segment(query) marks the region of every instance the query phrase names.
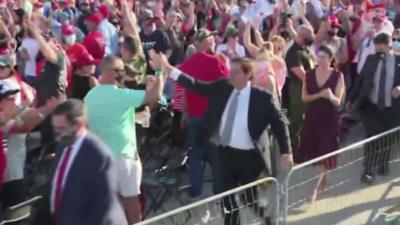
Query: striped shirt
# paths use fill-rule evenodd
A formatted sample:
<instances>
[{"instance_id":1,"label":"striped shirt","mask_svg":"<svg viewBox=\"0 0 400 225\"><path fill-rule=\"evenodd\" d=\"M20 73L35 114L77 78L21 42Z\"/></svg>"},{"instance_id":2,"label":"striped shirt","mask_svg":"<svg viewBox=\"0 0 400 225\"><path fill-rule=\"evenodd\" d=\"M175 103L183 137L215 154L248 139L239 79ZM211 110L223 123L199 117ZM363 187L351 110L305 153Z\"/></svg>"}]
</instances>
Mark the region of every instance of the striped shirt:
<instances>
[{"instance_id":1,"label":"striped shirt","mask_svg":"<svg viewBox=\"0 0 400 225\"><path fill-rule=\"evenodd\" d=\"M172 106L173 110L180 112L183 112L184 100L184 87L179 84L176 82L175 81L175 86L172 98Z\"/></svg>"}]
</instances>

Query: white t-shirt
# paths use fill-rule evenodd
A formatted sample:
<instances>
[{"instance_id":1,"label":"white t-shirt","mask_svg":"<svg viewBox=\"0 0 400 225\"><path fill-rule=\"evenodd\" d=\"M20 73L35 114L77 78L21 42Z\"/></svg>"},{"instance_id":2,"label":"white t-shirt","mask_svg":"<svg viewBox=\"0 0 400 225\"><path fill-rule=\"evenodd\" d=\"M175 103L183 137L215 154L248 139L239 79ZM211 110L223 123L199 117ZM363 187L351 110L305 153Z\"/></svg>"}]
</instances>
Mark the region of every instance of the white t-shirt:
<instances>
[{"instance_id":1,"label":"white t-shirt","mask_svg":"<svg viewBox=\"0 0 400 225\"><path fill-rule=\"evenodd\" d=\"M24 48L25 49L26 49L29 55L29 59L28 61L24 61L26 62L25 67L25 76L36 76L36 58L39 52L39 46L37 41L31 38L25 38L22 42L20 49Z\"/></svg>"},{"instance_id":2,"label":"white t-shirt","mask_svg":"<svg viewBox=\"0 0 400 225\"><path fill-rule=\"evenodd\" d=\"M7 167L4 173L4 182L8 182L16 180L24 179L24 168L26 157L26 147L25 143L26 138L26 134L22 133L18 134L13 133L7 135L8 147L6 152L7 160ZM4 84L8 86L12 89L21 89L21 86L10 78L6 79L0 80L0 84ZM6 124L2 129L4 133L8 133L14 125L14 122ZM22 97L20 92L16 94L15 104L20 105L22 101Z\"/></svg>"},{"instance_id":3,"label":"white t-shirt","mask_svg":"<svg viewBox=\"0 0 400 225\"><path fill-rule=\"evenodd\" d=\"M238 57L245 57L246 55L245 49L242 45L238 44L236 44L236 48L235 50L237 55L238 53ZM217 54L221 54L222 53L227 54L228 49L228 45L226 44L221 44L217 46L216 51ZM226 55L229 56L229 55L230 54Z\"/></svg>"}]
</instances>

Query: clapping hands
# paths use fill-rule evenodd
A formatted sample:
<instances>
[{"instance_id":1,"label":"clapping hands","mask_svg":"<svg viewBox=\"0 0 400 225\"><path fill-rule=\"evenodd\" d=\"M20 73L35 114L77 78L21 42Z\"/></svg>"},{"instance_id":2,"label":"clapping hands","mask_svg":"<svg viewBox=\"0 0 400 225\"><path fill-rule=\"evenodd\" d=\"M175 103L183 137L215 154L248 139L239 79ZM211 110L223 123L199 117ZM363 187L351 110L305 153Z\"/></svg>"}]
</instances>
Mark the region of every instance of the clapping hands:
<instances>
[{"instance_id":1,"label":"clapping hands","mask_svg":"<svg viewBox=\"0 0 400 225\"><path fill-rule=\"evenodd\" d=\"M321 97L326 99L330 101L333 101L331 100L335 99L336 96L335 95L330 88L326 88L324 89L319 93L321 93Z\"/></svg>"}]
</instances>

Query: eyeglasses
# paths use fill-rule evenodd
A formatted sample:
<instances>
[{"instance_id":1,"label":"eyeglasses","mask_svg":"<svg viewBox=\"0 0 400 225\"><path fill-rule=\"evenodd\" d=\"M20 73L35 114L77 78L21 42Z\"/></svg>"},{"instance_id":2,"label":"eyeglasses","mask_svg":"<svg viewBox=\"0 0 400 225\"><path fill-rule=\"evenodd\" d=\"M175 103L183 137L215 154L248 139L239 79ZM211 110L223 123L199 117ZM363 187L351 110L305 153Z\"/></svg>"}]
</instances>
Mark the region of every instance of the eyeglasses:
<instances>
[{"instance_id":1,"label":"eyeglasses","mask_svg":"<svg viewBox=\"0 0 400 225\"><path fill-rule=\"evenodd\" d=\"M400 42L400 38L393 38L392 41L395 42Z\"/></svg>"}]
</instances>

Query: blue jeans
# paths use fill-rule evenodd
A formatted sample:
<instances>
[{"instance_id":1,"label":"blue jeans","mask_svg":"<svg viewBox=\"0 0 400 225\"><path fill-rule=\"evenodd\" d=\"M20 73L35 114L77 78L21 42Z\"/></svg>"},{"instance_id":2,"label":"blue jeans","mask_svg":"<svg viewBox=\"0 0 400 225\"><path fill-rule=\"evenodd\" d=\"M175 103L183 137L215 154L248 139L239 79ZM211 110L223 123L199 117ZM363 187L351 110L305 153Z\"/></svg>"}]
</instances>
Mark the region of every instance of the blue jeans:
<instances>
[{"instance_id":1,"label":"blue jeans","mask_svg":"<svg viewBox=\"0 0 400 225\"><path fill-rule=\"evenodd\" d=\"M218 149L216 145L211 143L205 143L207 144L200 143L199 136L201 129L202 120L195 118L190 118L188 130L188 144L190 149L188 156L189 174L191 186L189 192L190 197L195 198L201 196L202 192L204 167L206 160L210 163L212 172L213 186L213 190L214 194L220 193L219 174L219 155Z\"/></svg>"}]
</instances>

